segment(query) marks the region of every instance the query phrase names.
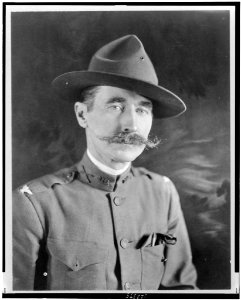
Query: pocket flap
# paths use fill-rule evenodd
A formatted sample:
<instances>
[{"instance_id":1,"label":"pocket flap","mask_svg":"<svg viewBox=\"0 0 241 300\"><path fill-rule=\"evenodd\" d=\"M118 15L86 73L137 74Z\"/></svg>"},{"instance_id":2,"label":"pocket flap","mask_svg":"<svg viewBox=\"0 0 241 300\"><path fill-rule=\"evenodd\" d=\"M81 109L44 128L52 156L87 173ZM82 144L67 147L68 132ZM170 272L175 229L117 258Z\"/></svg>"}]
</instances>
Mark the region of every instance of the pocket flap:
<instances>
[{"instance_id":1,"label":"pocket flap","mask_svg":"<svg viewBox=\"0 0 241 300\"><path fill-rule=\"evenodd\" d=\"M89 265L105 262L107 255L107 250L104 246L100 246L99 244L94 242L78 241L69 240L61 239L56 239L48 238L48 243L47 241L48 248L52 256L59 260L70 268L74 271L77 271Z\"/></svg>"}]
</instances>

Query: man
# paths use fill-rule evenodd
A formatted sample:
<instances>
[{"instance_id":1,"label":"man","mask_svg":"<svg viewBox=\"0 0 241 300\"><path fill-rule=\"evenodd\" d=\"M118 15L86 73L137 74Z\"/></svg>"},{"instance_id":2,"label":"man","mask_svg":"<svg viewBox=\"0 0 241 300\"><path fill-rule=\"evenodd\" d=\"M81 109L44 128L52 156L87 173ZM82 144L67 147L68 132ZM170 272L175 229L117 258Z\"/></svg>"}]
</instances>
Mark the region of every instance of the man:
<instances>
[{"instance_id":1,"label":"man","mask_svg":"<svg viewBox=\"0 0 241 300\"><path fill-rule=\"evenodd\" d=\"M74 166L32 181L16 190L13 197L13 286L15 290L49 289L54 290L146 290L169 289L195 289L196 272L193 266L188 236L183 217L177 192L172 182L167 178L151 172L143 168L135 168L130 165L143 151L147 147L155 147L159 141L149 139L153 117L165 118L178 115L185 111L185 104L174 94L158 85L156 74L140 40L134 34L117 39L104 46L93 56L88 70L66 73L56 78L53 82L54 88L61 96L73 101L78 124L85 129L87 142L87 151L81 161Z\"/></svg>"}]
</instances>

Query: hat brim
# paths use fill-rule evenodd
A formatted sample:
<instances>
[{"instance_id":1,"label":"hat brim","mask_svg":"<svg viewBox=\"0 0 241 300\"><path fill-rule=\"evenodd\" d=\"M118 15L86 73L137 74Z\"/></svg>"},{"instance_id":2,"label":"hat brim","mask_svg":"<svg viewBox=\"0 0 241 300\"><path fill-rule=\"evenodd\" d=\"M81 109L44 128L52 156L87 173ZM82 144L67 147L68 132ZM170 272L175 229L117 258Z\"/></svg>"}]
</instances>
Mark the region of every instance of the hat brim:
<instances>
[{"instance_id":1,"label":"hat brim","mask_svg":"<svg viewBox=\"0 0 241 300\"><path fill-rule=\"evenodd\" d=\"M62 98L69 101L78 101L81 90L91 86L113 86L133 91L151 100L153 104L153 115L157 118L168 118L181 115L186 109L186 105L178 96L163 87L152 84L151 83L124 76L110 73L87 71L74 71L72 72L64 73L53 80L52 84L55 90L60 96Z\"/></svg>"}]
</instances>

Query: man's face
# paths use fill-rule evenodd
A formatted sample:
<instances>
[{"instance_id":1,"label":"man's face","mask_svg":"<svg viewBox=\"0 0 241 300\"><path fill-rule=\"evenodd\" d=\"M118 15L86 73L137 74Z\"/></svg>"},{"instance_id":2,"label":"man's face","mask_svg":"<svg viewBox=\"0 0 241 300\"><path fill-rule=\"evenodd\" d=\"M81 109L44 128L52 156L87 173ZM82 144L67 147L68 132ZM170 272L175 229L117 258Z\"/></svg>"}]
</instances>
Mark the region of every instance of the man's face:
<instances>
[{"instance_id":1,"label":"man's face","mask_svg":"<svg viewBox=\"0 0 241 300\"><path fill-rule=\"evenodd\" d=\"M93 107L90 111L86 111L84 115L86 124L87 145L89 150L97 159L110 165L109 162L124 163L135 160L143 151L145 147L144 144L120 142L109 142L108 138L124 132L135 133L147 139L152 125L152 108L151 101L131 91L115 87L105 86L101 86L98 91L95 97Z\"/></svg>"}]
</instances>

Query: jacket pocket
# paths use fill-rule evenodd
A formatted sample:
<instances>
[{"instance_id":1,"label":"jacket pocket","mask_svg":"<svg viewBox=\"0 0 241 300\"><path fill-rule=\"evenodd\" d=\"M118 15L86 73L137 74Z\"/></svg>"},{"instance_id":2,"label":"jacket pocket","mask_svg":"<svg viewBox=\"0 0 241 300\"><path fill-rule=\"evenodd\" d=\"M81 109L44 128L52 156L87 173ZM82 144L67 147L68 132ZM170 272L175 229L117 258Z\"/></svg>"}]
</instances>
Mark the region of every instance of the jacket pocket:
<instances>
[{"instance_id":1,"label":"jacket pocket","mask_svg":"<svg viewBox=\"0 0 241 300\"><path fill-rule=\"evenodd\" d=\"M106 262L108 251L105 247L94 242L78 241L59 239L48 238L48 247L51 259L49 267L51 275L52 287L60 287L56 289L63 289L73 290L106 289Z\"/></svg>"},{"instance_id":2,"label":"jacket pocket","mask_svg":"<svg viewBox=\"0 0 241 300\"><path fill-rule=\"evenodd\" d=\"M141 248L142 266L142 289L150 289L157 290L161 282L162 277L164 272L164 246L165 245L162 244L155 246L148 246Z\"/></svg>"}]
</instances>

